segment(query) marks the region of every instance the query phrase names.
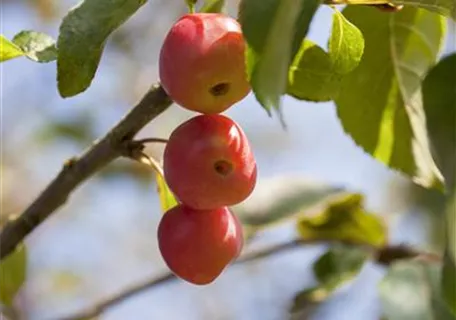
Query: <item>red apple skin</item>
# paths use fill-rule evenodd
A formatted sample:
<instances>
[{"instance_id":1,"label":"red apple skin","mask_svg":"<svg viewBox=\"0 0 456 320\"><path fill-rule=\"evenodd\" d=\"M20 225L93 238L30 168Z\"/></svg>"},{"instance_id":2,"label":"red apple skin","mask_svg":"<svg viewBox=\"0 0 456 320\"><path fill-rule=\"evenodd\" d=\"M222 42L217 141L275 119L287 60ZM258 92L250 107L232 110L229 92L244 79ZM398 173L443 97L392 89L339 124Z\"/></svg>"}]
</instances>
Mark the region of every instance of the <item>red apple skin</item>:
<instances>
[{"instance_id":1,"label":"red apple skin","mask_svg":"<svg viewBox=\"0 0 456 320\"><path fill-rule=\"evenodd\" d=\"M213 210L196 210L183 205L178 205L164 214L158 227L158 239L159 249L166 264L175 275L195 285L205 285L214 281L223 271L227 265L239 256L243 246L243 237L241 224L235 215L230 212L228 208L224 207Z\"/></svg>"},{"instance_id":2,"label":"red apple skin","mask_svg":"<svg viewBox=\"0 0 456 320\"><path fill-rule=\"evenodd\" d=\"M165 148L163 160L165 179L170 189L181 202L193 208L205 210L234 205L244 201L252 192L256 184L257 176L257 165L248 140L241 128L231 119L222 115L199 115L183 123L173 131Z\"/></svg>"},{"instance_id":3,"label":"red apple skin","mask_svg":"<svg viewBox=\"0 0 456 320\"><path fill-rule=\"evenodd\" d=\"M206 114L213 114L222 112L244 98L250 91L250 86L247 79L245 61L245 43L239 23L231 17L217 13L196 13L183 15L172 27L166 36L160 52L159 61L159 75L161 83L164 89L174 102L187 109Z\"/></svg>"}]
</instances>

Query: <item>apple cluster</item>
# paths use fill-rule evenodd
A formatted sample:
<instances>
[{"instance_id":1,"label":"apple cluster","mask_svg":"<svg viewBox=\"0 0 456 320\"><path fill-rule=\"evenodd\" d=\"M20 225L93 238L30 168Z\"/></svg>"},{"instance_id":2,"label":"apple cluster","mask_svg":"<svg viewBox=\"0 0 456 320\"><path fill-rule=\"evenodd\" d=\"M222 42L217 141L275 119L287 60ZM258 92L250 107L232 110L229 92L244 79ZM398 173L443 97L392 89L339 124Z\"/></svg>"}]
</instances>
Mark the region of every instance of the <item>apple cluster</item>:
<instances>
[{"instance_id":1,"label":"apple cluster","mask_svg":"<svg viewBox=\"0 0 456 320\"><path fill-rule=\"evenodd\" d=\"M184 108L199 114L178 126L171 134L165 148L163 161L164 179L179 203L164 214L158 227L158 241L161 254L166 264L174 274L191 283L201 285L213 282L222 272L241 252L243 245L242 227L237 217L228 208L245 200L252 192L256 184L257 174L256 162L247 137L238 124L228 117L220 114L245 97L251 90L246 76L245 55L245 44L240 25L235 19L220 13L191 13L183 16L173 25L166 36L160 52L159 73L162 86L172 100Z\"/></svg>"}]
</instances>

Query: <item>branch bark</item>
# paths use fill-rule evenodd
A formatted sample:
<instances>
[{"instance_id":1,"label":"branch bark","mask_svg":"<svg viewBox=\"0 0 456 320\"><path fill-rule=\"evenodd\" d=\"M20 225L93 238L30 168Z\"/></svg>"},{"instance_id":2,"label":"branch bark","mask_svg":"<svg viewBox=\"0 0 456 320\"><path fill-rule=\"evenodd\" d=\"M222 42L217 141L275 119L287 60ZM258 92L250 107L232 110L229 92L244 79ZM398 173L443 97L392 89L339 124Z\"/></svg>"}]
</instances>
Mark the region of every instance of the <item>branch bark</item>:
<instances>
[{"instance_id":1,"label":"branch bark","mask_svg":"<svg viewBox=\"0 0 456 320\"><path fill-rule=\"evenodd\" d=\"M372 260L381 265L389 265L397 260L406 259L420 259L432 263L441 262L441 257L433 253L421 252L409 247L402 245L394 245L378 248L370 245L341 241L308 240L306 239L293 239L291 241L275 245L259 250L247 253L236 260L233 264L240 264L264 258L290 250L304 245L327 244L341 243L353 246L362 247L371 254ZM157 277L152 278L132 286L80 313L57 319L60 320L75 320L90 319L99 315L109 308L128 299L137 294L170 281L178 279L173 273L169 272Z\"/></svg>"},{"instance_id":2,"label":"branch bark","mask_svg":"<svg viewBox=\"0 0 456 320\"><path fill-rule=\"evenodd\" d=\"M72 192L82 183L100 169L127 152L128 142L147 124L170 106L172 102L161 86L157 84L152 87L135 107L101 139L96 142L80 156L67 161L60 172L38 197L32 203L25 211L14 219L6 222L0 234L0 259L4 258L14 251L17 245L56 210L66 202Z\"/></svg>"}]
</instances>

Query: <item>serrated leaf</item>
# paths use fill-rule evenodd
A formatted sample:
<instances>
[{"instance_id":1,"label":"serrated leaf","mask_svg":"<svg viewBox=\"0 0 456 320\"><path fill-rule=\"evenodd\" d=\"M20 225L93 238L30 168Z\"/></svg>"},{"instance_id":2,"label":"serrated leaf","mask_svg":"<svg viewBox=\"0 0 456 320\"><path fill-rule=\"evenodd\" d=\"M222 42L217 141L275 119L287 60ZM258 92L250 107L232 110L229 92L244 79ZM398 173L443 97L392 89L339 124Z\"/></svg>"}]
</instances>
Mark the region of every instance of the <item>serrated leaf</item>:
<instances>
[{"instance_id":1,"label":"serrated leaf","mask_svg":"<svg viewBox=\"0 0 456 320\"><path fill-rule=\"evenodd\" d=\"M160 174L156 173L156 177L157 189L159 196L159 197L162 213L165 213L169 210L177 205L178 203L174 195L169 188L166 183L162 176Z\"/></svg>"},{"instance_id":2,"label":"serrated leaf","mask_svg":"<svg viewBox=\"0 0 456 320\"><path fill-rule=\"evenodd\" d=\"M329 101L335 98L338 94L342 77L352 71L360 62L364 48L364 41L363 36L360 31L343 16L340 12L336 10L333 16L332 30L327 53L321 48L309 40L304 40L289 70L288 79L287 93L292 96L301 100L316 101Z\"/></svg>"},{"instance_id":3,"label":"serrated leaf","mask_svg":"<svg viewBox=\"0 0 456 320\"><path fill-rule=\"evenodd\" d=\"M143 5L148 0L84 0L66 15L60 27L60 32L57 45L59 52L57 63L57 76L59 93L63 97L71 97L86 90L90 85L98 67L99 62L107 39L111 33L121 25Z\"/></svg>"},{"instance_id":4,"label":"serrated leaf","mask_svg":"<svg viewBox=\"0 0 456 320\"><path fill-rule=\"evenodd\" d=\"M200 11L206 13L217 13L222 12L225 4L225 0L206 0L204 3L204 4Z\"/></svg>"},{"instance_id":5,"label":"serrated leaf","mask_svg":"<svg viewBox=\"0 0 456 320\"><path fill-rule=\"evenodd\" d=\"M312 181L303 178L289 177L284 176L260 181L257 185L251 196L240 204L232 207L232 208L244 225L256 228L263 228L296 218L305 214L305 210L313 206L324 203L345 192L342 188Z\"/></svg>"},{"instance_id":6,"label":"serrated leaf","mask_svg":"<svg viewBox=\"0 0 456 320\"><path fill-rule=\"evenodd\" d=\"M20 288L24 282L26 277L27 264L27 253L26 248L23 244L19 245L15 251L0 262L0 299L1 303L7 306L11 306L14 298L17 292Z\"/></svg>"},{"instance_id":7,"label":"serrated leaf","mask_svg":"<svg viewBox=\"0 0 456 320\"><path fill-rule=\"evenodd\" d=\"M363 196L359 194L351 194L340 198L329 204L323 211L311 216L307 215L298 220L297 225L297 229L301 238L311 240L336 240L350 243L363 244L380 247L386 244L387 240L387 230L385 225L379 217L366 211L363 204L364 200Z\"/></svg>"},{"instance_id":8,"label":"serrated leaf","mask_svg":"<svg viewBox=\"0 0 456 320\"><path fill-rule=\"evenodd\" d=\"M367 152L390 167L399 170L412 178L414 182L428 188L442 186L442 177L431 155L426 126L421 93L421 81L426 73L435 63L440 50L445 32L444 19L438 15L425 10L408 7L394 14L386 14L374 8L357 6L349 6L343 10L344 15L362 31L365 39L365 48L363 58L359 66L343 79L339 94L335 99L338 115L346 132Z\"/></svg>"},{"instance_id":9,"label":"serrated leaf","mask_svg":"<svg viewBox=\"0 0 456 320\"><path fill-rule=\"evenodd\" d=\"M415 260L401 261L392 264L384 278L379 285L380 297L383 307L383 312L388 320L454 320L448 309L443 305L438 293L439 291L439 274L440 266L437 264L428 264Z\"/></svg>"},{"instance_id":10,"label":"serrated leaf","mask_svg":"<svg viewBox=\"0 0 456 320\"><path fill-rule=\"evenodd\" d=\"M14 36L13 41L25 54L28 58L34 61L39 62L49 62L53 61L57 59L57 50L54 39L48 35L40 32L26 30L21 32Z\"/></svg>"},{"instance_id":11,"label":"serrated leaf","mask_svg":"<svg viewBox=\"0 0 456 320\"><path fill-rule=\"evenodd\" d=\"M239 19L247 44L246 63L251 86L256 98L269 114L271 109L276 109L280 114L280 99L286 90L288 70L297 51L308 30L312 18L320 4L320 0L242 0L239 7Z\"/></svg>"},{"instance_id":12,"label":"serrated leaf","mask_svg":"<svg viewBox=\"0 0 456 320\"><path fill-rule=\"evenodd\" d=\"M0 35L0 62L6 61L20 56L25 55L24 54L21 49L12 42L10 41L5 37L1 34Z\"/></svg>"}]
</instances>

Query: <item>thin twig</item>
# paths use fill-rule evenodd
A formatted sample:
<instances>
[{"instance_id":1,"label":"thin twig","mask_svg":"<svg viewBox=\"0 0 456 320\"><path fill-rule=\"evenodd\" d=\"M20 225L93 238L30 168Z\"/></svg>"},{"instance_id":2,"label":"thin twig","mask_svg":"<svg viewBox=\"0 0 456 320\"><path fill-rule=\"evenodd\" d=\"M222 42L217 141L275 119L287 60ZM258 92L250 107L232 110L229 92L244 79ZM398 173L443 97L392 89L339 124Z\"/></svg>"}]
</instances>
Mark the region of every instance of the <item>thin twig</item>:
<instances>
[{"instance_id":1,"label":"thin twig","mask_svg":"<svg viewBox=\"0 0 456 320\"><path fill-rule=\"evenodd\" d=\"M115 159L126 153L126 141L130 141L144 126L170 106L172 102L161 86L155 84L146 94L136 106L116 125L112 128L106 136L96 142L80 156L67 161L60 172L24 212L15 219L6 222L0 234L0 260L9 255L24 238L36 228L56 210L66 202L72 192L84 181Z\"/></svg>"},{"instance_id":2,"label":"thin twig","mask_svg":"<svg viewBox=\"0 0 456 320\"><path fill-rule=\"evenodd\" d=\"M142 144L140 145L147 143L164 143L164 144L168 143L169 140L164 138L143 138L145 139L134 140L133 143Z\"/></svg>"},{"instance_id":3,"label":"thin twig","mask_svg":"<svg viewBox=\"0 0 456 320\"><path fill-rule=\"evenodd\" d=\"M277 254L305 245L328 244L341 243L363 248L371 254L373 260L382 265L388 265L397 260L413 258L422 258L427 261L433 262L437 262L441 261L441 257L432 253L423 253L402 245L392 246L388 246L381 248L377 248L370 245L362 244L356 244L351 242L341 241L307 240L303 239L296 239L280 244L274 245L263 249L250 252L243 255L232 264L240 264L268 257L272 255ZM75 320L88 319L96 316L102 313L107 309L137 294L170 281L178 279L173 273L166 273L161 276L149 279L122 291L118 294L111 297L80 313L68 317L60 318L58 320Z\"/></svg>"}]
</instances>

